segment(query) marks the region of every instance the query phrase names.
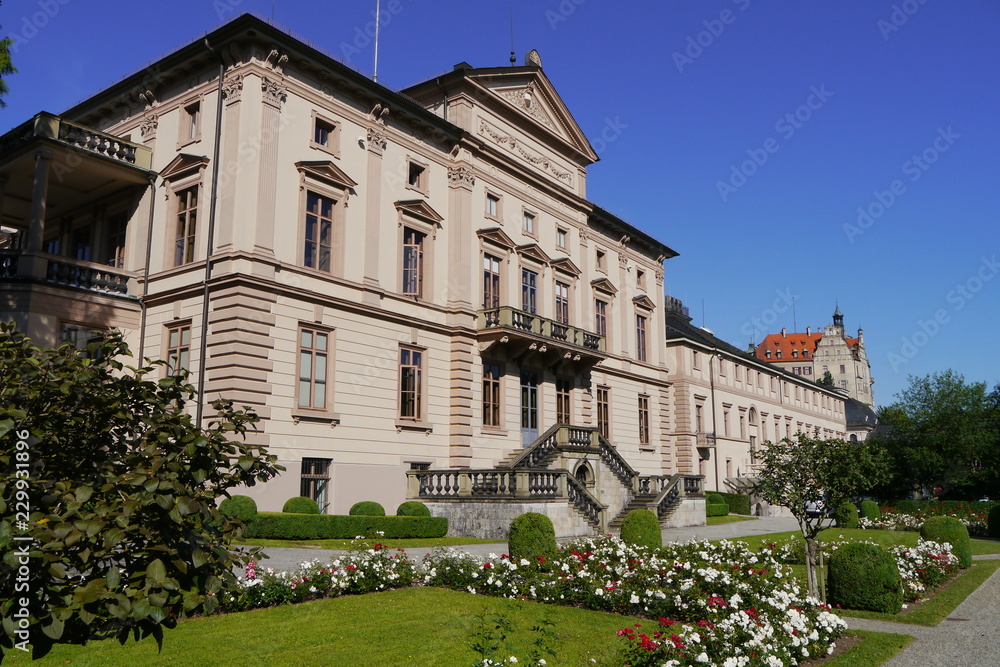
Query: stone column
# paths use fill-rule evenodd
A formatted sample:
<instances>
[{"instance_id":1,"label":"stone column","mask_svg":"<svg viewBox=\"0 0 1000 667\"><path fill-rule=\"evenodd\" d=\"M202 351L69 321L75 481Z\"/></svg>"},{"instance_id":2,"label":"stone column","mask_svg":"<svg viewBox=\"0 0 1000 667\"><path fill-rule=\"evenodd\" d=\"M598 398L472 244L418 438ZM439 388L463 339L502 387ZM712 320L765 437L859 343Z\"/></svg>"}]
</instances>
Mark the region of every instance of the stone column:
<instances>
[{"instance_id":1,"label":"stone column","mask_svg":"<svg viewBox=\"0 0 1000 667\"><path fill-rule=\"evenodd\" d=\"M40 252L43 247L44 239L49 166L54 155L50 150L41 149L35 153L35 165L32 194L32 200L29 227L27 251L32 252Z\"/></svg>"}]
</instances>

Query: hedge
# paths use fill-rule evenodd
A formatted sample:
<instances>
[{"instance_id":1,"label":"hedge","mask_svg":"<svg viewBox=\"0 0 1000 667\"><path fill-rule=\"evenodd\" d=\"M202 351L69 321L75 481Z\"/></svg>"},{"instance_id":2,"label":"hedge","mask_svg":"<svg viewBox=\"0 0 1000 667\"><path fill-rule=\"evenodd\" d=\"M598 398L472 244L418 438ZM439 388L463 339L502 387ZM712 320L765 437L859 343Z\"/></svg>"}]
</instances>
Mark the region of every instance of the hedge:
<instances>
[{"instance_id":1,"label":"hedge","mask_svg":"<svg viewBox=\"0 0 1000 667\"><path fill-rule=\"evenodd\" d=\"M989 501L966 501L946 500L944 501L903 499L905 500L887 501L883 506L893 507L897 512L911 514L918 512L934 512L967 511L985 513L995 506L1000 506L1000 501L993 500Z\"/></svg>"},{"instance_id":2,"label":"hedge","mask_svg":"<svg viewBox=\"0 0 1000 667\"><path fill-rule=\"evenodd\" d=\"M235 495L224 499L220 504L219 509L220 513L228 517L236 518L245 523L252 521L258 515L258 508L253 498L245 495Z\"/></svg>"},{"instance_id":3,"label":"hedge","mask_svg":"<svg viewBox=\"0 0 1000 667\"><path fill-rule=\"evenodd\" d=\"M723 498L729 508L729 512L733 514L738 514L747 516L751 515L751 506L749 496L735 493L719 493Z\"/></svg>"},{"instance_id":4,"label":"hedge","mask_svg":"<svg viewBox=\"0 0 1000 667\"><path fill-rule=\"evenodd\" d=\"M860 515L869 520L877 520L881 518L881 511L877 502L873 500L865 500L860 503Z\"/></svg>"},{"instance_id":5,"label":"hedge","mask_svg":"<svg viewBox=\"0 0 1000 667\"><path fill-rule=\"evenodd\" d=\"M431 516L430 510L425 503L417 501L407 501L399 505L395 514L398 516L420 516L427 517Z\"/></svg>"},{"instance_id":6,"label":"hedge","mask_svg":"<svg viewBox=\"0 0 1000 667\"><path fill-rule=\"evenodd\" d=\"M941 516L927 518L921 528L920 534L923 539L941 543L946 542L951 544L953 554L959 558L959 567L963 569L970 567L972 563L972 555L970 538L966 526L957 518Z\"/></svg>"},{"instance_id":7,"label":"hedge","mask_svg":"<svg viewBox=\"0 0 1000 667\"><path fill-rule=\"evenodd\" d=\"M715 503L711 504L706 504L706 517L724 516L728 515L729 511L728 505L724 503Z\"/></svg>"},{"instance_id":8,"label":"hedge","mask_svg":"<svg viewBox=\"0 0 1000 667\"><path fill-rule=\"evenodd\" d=\"M356 516L384 516L386 515L384 507L380 503L373 501L361 501L354 504L349 511L349 515Z\"/></svg>"},{"instance_id":9,"label":"hedge","mask_svg":"<svg viewBox=\"0 0 1000 667\"><path fill-rule=\"evenodd\" d=\"M859 519L857 507L852 502L843 502L836 510L835 514L836 526L840 528L853 529L859 527Z\"/></svg>"},{"instance_id":10,"label":"hedge","mask_svg":"<svg viewBox=\"0 0 1000 667\"><path fill-rule=\"evenodd\" d=\"M244 538L312 540L319 539L352 539L360 535L368 536L377 531L383 532L384 539L435 538L446 536L448 529L448 519L444 517L427 517L320 515L261 512L244 530Z\"/></svg>"},{"instance_id":11,"label":"hedge","mask_svg":"<svg viewBox=\"0 0 1000 667\"><path fill-rule=\"evenodd\" d=\"M291 498L284 503L282 512L289 513L320 514L320 510L317 502L310 498L302 496Z\"/></svg>"},{"instance_id":12,"label":"hedge","mask_svg":"<svg viewBox=\"0 0 1000 667\"><path fill-rule=\"evenodd\" d=\"M990 510L988 517L988 536L992 538L1000 538L1000 505L997 505Z\"/></svg>"},{"instance_id":13,"label":"hedge","mask_svg":"<svg viewBox=\"0 0 1000 667\"><path fill-rule=\"evenodd\" d=\"M841 546L829 557L828 590L829 602L849 609L866 610L887 613L897 613L902 609L903 591L902 580L895 559L883 547L865 543L846 543Z\"/></svg>"}]
</instances>

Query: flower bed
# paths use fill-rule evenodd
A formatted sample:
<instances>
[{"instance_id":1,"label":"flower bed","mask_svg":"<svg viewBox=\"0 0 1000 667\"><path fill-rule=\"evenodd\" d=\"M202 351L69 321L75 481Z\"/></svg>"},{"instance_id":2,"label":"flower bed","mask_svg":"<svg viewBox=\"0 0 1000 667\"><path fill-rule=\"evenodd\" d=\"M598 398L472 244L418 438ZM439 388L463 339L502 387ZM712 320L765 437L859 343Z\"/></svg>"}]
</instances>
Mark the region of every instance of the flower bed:
<instances>
[{"instance_id":1,"label":"flower bed","mask_svg":"<svg viewBox=\"0 0 1000 667\"><path fill-rule=\"evenodd\" d=\"M949 516L961 520L966 526L971 537L981 537L987 535L987 514L962 508L943 510L934 510L907 512L899 512L891 507L882 507L882 518L874 520L860 518L859 527L866 529L919 531L926 519L937 516Z\"/></svg>"}]
</instances>

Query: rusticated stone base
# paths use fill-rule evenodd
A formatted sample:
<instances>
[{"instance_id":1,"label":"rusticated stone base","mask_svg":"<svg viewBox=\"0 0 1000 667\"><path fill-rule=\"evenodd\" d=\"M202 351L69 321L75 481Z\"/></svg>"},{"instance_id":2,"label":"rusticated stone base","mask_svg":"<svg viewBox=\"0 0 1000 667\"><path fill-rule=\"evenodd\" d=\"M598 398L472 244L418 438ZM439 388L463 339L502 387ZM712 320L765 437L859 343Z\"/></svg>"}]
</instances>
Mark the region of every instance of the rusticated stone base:
<instances>
[{"instance_id":1,"label":"rusticated stone base","mask_svg":"<svg viewBox=\"0 0 1000 667\"><path fill-rule=\"evenodd\" d=\"M552 520L557 538L591 536L596 534L595 529L564 501L544 502L516 502L508 500L497 501L457 502L424 501L433 516L443 516L449 519L449 536L461 536L494 539L505 542L508 537L510 524L518 516L527 512L535 512L544 514Z\"/></svg>"},{"instance_id":2,"label":"rusticated stone base","mask_svg":"<svg viewBox=\"0 0 1000 667\"><path fill-rule=\"evenodd\" d=\"M690 526L701 526L706 524L706 502L704 498L689 498L682 500L680 504L674 512L666 521L662 523L662 528L676 528Z\"/></svg>"}]
</instances>

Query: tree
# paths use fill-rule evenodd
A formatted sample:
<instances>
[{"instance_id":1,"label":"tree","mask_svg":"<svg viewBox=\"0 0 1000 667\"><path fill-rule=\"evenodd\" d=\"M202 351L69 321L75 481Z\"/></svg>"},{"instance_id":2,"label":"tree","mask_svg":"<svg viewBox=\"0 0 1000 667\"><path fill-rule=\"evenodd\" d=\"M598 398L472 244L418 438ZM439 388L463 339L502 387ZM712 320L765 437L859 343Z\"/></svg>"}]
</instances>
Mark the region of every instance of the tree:
<instances>
[{"instance_id":1,"label":"tree","mask_svg":"<svg viewBox=\"0 0 1000 667\"><path fill-rule=\"evenodd\" d=\"M909 376L907 388L897 395L897 401L880 409L879 420L882 426L875 439L892 459L892 476L885 491L900 497L909 497L915 492L940 487L943 496L961 499L974 499L991 492L995 494L1000 473L1000 451L997 444L1000 433L996 408L1000 401L1000 384L993 394L988 394L986 383L966 383L962 375L949 370L920 377Z\"/></svg>"},{"instance_id":2,"label":"tree","mask_svg":"<svg viewBox=\"0 0 1000 667\"><path fill-rule=\"evenodd\" d=\"M815 382L820 386L833 387L834 385L834 379L830 371L826 370L822 377Z\"/></svg>"},{"instance_id":3,"label":"tree","mask_svg":"<svg viewBox=\"0 0 1000 667\"><path fill-rule=\"evenodd\" d=\"M13 40L10 36L0 39L0 108L4 108L6 104L3 97L10 91L4 78L17 72L16 68L13 66L10 51L11 46L13 46Z\"/></svg>"},{"instance_id":4,"label":"tree","mask_svg":"<svg viewBox=\"0 0 1000 667\"><path fill-rule=\"evenodd\" d=\"M234 567L243 565L252 555L231 550L230 543L241 534L240 523L220 515L215 502L236 486L266 481L281 470L264 448L244 442L259 417L222 400L214 403L218 416L204 429L194 423L186 408L195 393L183 373L154 380L155 366L135 369L118 361L130 352L117 332L81 351L69 345L41 351L8 323L0 326L0 554L0 617L4 618L0 654L31 645L35 658L45 654L55 643L82 643L97 639L153 636L162 646L163 628L173 628L180 617L213 614L226 587L235 584Z\"/></svg>"},{"instance_id":5,"label":"tree","mask_svg":"<svg viewBox=\"0 0 1000 667\"><path fill-rule=\"evenodd\" d=\"M852 497L870 489L881 481L885 472L885 463L878 449L869 446L865 443L849 443L842 440L821 440L800 433L795 440L785 438L778 442L766 442L758 453L760 466L754 492L771 504L786 506L797 520L806 545L808 587L811 595L818 596L816 572L816 536L833 521L822 515L810 516L806 505L824 499L827 507L836 507Z\"/></svg>"}]
</instances>

